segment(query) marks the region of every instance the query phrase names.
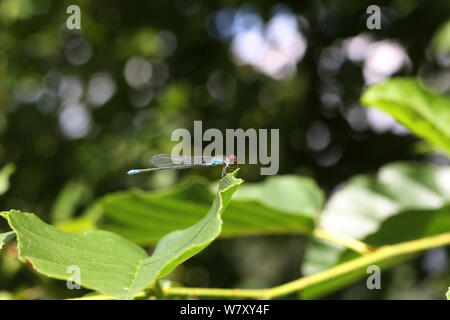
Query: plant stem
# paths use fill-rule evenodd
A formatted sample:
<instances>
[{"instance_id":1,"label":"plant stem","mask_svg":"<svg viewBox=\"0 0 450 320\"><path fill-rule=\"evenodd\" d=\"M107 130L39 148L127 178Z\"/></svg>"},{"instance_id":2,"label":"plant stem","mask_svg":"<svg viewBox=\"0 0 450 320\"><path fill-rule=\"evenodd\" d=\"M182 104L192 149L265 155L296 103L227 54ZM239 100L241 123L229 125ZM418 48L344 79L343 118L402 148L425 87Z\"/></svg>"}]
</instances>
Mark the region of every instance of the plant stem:
<instances>
[{"instance_id":1,"label":"plant stem","mask_svg":"<svg viewBox=\"0 0 450 320\"><path fill-rule=\"evenodd\" d=\"M348 248L354 251L363 255L375 250L376 249L363 242L355 239L339 236L331 234L326 231L322 229L315 229L312 234L317 238L319 238L335 243L339 244Z\"/></svg>"},{"instance_id":2,"label":"plant stem","mask_svg":"<svg viewBox=\"0 0 450 320\"><path fill-rule=\"evenodd\" d=\"M365 267L369 265L378 263L405 255L422 251L431 248L450 244L450 232L417 240L409 241L393 245L383 246L360 257L354 259L313 275L300 278L282 285L266 289L227 289L203 288L167 287L163 288L164 294L168 296L173 295L200 296L240 298L256 298L269 299L289 294L343 275L345 275Z\"/></svg>"}]
</instances>

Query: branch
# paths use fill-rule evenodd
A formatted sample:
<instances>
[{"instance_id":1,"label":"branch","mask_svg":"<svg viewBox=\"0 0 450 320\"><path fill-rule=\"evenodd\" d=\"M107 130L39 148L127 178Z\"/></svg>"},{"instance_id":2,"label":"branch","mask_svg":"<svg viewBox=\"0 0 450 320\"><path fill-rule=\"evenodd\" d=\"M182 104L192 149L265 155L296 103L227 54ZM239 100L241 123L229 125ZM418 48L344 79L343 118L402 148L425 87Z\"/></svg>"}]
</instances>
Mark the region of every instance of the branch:
<instances>
[{"instance_id":1,"label":"branch","mask_svg":"<svg viewBox=\"0 0 450 320\"><path fill-rule=\"evenodd\" d=\"M376 249L363 242L355 239L339 236L333 235L322 229L315 229L312 234L313 236L332 242L339 244L360 254L363 255L375 250Z\"/></svg>"},{"instance_id":2,"label":"branch","mask_svg":"<svg viewBox=\"0 0 450 320\"><path fill-rule=\"evenodd\" d=\"M450 232L438 235L392 245L383 246L362 256L336 266L327 270L286 283L282 285L267 289L226 289L204 288L166 287L161 288L166 296L174 295L197 296L222 297L237 298L256 298L269 299L286 295L290 293L304 289L313 285L319 284L333 278L350 273L366 266L409 254L419 252L430 248L442 246L450 244Z\"/></svg>"}]
</instances>

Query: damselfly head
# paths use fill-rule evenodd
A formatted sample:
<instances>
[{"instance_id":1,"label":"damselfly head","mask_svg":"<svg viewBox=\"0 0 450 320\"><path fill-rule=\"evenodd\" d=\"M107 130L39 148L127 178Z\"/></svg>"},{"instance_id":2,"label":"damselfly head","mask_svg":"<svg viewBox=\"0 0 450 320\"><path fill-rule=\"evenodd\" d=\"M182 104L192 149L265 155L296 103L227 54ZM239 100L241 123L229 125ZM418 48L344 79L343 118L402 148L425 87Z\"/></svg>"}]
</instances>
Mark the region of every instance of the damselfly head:
<instances>
[{"instance_id":1,"label":"damselfly head","mask_svg":"<svg viewBox=\"0 0 450 320\"><path fill-rule=\"evenodd\" d=\"M231 164L235 163L236 159L237 160L236 156L232 155L227 157L227 162Z\"/></svg>"}]
</instances>

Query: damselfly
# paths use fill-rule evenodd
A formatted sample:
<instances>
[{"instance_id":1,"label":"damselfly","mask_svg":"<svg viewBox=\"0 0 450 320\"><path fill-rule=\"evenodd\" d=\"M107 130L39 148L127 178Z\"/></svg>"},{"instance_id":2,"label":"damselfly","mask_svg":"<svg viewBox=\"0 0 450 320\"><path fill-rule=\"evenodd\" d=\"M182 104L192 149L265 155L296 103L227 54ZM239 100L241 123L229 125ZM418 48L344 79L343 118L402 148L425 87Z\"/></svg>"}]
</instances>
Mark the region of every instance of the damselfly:
<instances>
[{"instance_id":1,"label":"damselfly","mask_svg":"<svg viewBox=\"0 0 450 320\"><path fill-rule=\"evenodd\" d=\"M223 165L222 176L223 177L225 173L227 168L236 161L236 157L234 155L228 156L216 156L212 157L194 156L175 156L168 154L159 154L154 156L149 160L150 164L154 166L153 168L137 169L129 170L127 173L131 175L159 170L170 169L182 169L200 166L206 167Z\"/></svg>"}]
</instances>

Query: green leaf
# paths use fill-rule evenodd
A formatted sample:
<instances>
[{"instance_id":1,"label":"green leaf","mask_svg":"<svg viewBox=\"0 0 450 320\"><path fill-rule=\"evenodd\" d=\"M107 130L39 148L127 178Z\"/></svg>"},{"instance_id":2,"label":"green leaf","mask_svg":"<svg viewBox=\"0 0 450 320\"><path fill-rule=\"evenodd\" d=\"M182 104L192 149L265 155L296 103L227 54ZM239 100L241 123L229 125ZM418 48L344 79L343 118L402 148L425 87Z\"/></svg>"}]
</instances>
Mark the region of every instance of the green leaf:
<instances>
[{"instance_id":1,"label":"green leaf","mask_svg":"<svg viewBox=\"0 0 450 320\"><path fill-rule=\"evenodd\" d=\"M64 187L59 194L56 200L51 213L51 221L54 223L65 221L72 217L75 212L76 207L80 204L87 195L89 190L86 185L86 184L81 181L69 181Z\"/></svg>"},{"instance_id":2,"label":"green leaf","mask_svg":"<svg viewBox=\"0 0 450 320\"><path fill-rule=\"evenodd\" d=\"M432 51L439 54L440 53L444 54L450 52L450 20L447 20L445 23L440 26L434 35L431 41L430 47Z\"/></svg>"},{"instance_id":3,"label":"green leaf","mask_svg":"<svg viewBox=\"0 0 450 320\"><path fill-rule=\"evenodd\" d=\"M15 232L13 231L9 231L11 232L1 233L0 236L0 249L2 249L3 245L10 240L14 239L15 237Z\"/></svg>"},{"instance_id":4,"label":"green leaf","mask_svg":"<svg viewBox=\"0 0 450 320\"><path fill-rule=\"evenodd\" d=\"M308 178L291 175L285 175L283 176L270 176L261 183L249 184L244 185L235 196L235 200L248 200L259 202L267 207L296 215L306 216L310 218L314 219L321 209L324 202L324 197L323 193L314 181Z\"/></svg>"},{"instance_id":5,"label":"green leaf","mask_svg":"<svg viewBox=\"0 0 450 320\"><path fill-rule=\"evenodd\" d=\"M55 226L61 230L72 233L76 233L80 234L89 231L95 230L96 228L95 221L96 220L89 216L83 216L71 219L62 221L57 223L55 223Z\"/></svg>"},{"instance_id":6,"label":"green leaf","mask_svg":"<svg viewBox=\"0 0 450 320\"><path fill-rule=\"evenodd\" d=\"M450 288L449 286L447 293L446 294L447 300L450 300Z\"/></svg>"},{"instance_id":7,"label":"green leaf","mask_svg":"<svg viewBox=\"0 0 450 320\"><path fill-rule=\"evenodd\" d=\"M338 236L360 240L374 247L407 241L450 231L450 168L431 165L411 163L394 163L382 168L375 177L367 175L357 176L346 183L344 187L336 192L328 202L320 219L320 226L329 233ZM330 243L319 239L312 239L307 249L302 269L305 274L313 274L354 258L357 254L339 245ZM347 275L347 279L336 279L333 287L331 282L303 290L302 297L315 298L346 285L361 278L365 273Z\"/></svg>"},{"instance_id":8,"label":"green leaf","mask_svg":"<svg viewBox=\"0 0 450 320\"><path fill-rule=\"evenodd\" d=\"M376 107L388 113L420 137L425 139L449 155L450 151L450 99L434 92L421 82L413 78L394 78L368 88L361 98L361 103L366 106Z\"/></svg>"},{"instance_id":9,"label":"green leaf","mask_svg":"<svg viewBox=\"0 0 450 320\"><path fill-rule=\"evenodd\" d=\"M145 192L137 190L133 190L109 195L99 201L83 219L92 216L96 216L98 228L115 232L134 242L144 245L151 245L157 242L164 235L174 230L185 228L195 223L205 215L214 196L205 180L195 180L183 185L163 192ZM245 185L240 188L229 205L224 216L224 226L220 237L231 237L261 234L296 233L310 232L313 227L313 219L323 205L324 197L321 191L311 179L292 176L275 176L267 178L264 182ZM67 230L74 230L74 223L59 226Z\"/></svg>"},{"instance_id":10,"label":"green leaf","mask_svg":"<svg viewBox=\"0 0 450 320\"><path fill-rule=\"evenodd\" d=\"M81 285L120 299L131 299L137 294L160 278L167 274L180 264L205 248L220 234L222 224L221 215L236 190L243 181L235 177L236 171L225 176L220 182L219 188L211 208L206 216L191 227L168 234L159 241L152 255L148 257L145 251L133 243L115 234L105 231L93 231L80 235L71 234L60 230L41 221L35 215L14 210L1 214L6 217L10 225L17 235L19 257L22 261L29 260L36 270L50 277L61 279L67 279L71 274L67 272L69 266L79 266L81 273Z\"/></svg>"},{"instance_id":11,"label":"green leaf","mask_svg":"<svg viewBox=\"0 0 450 320\"><path fill-rule=\"evenodd\" d=\"M10 163L8 164L7 164L1 169L0 174L0 195L4 194L9 188L9 180L10 176L14 173L15 169L15 165L11 163Z\"/></svg>"}]
</instances>

